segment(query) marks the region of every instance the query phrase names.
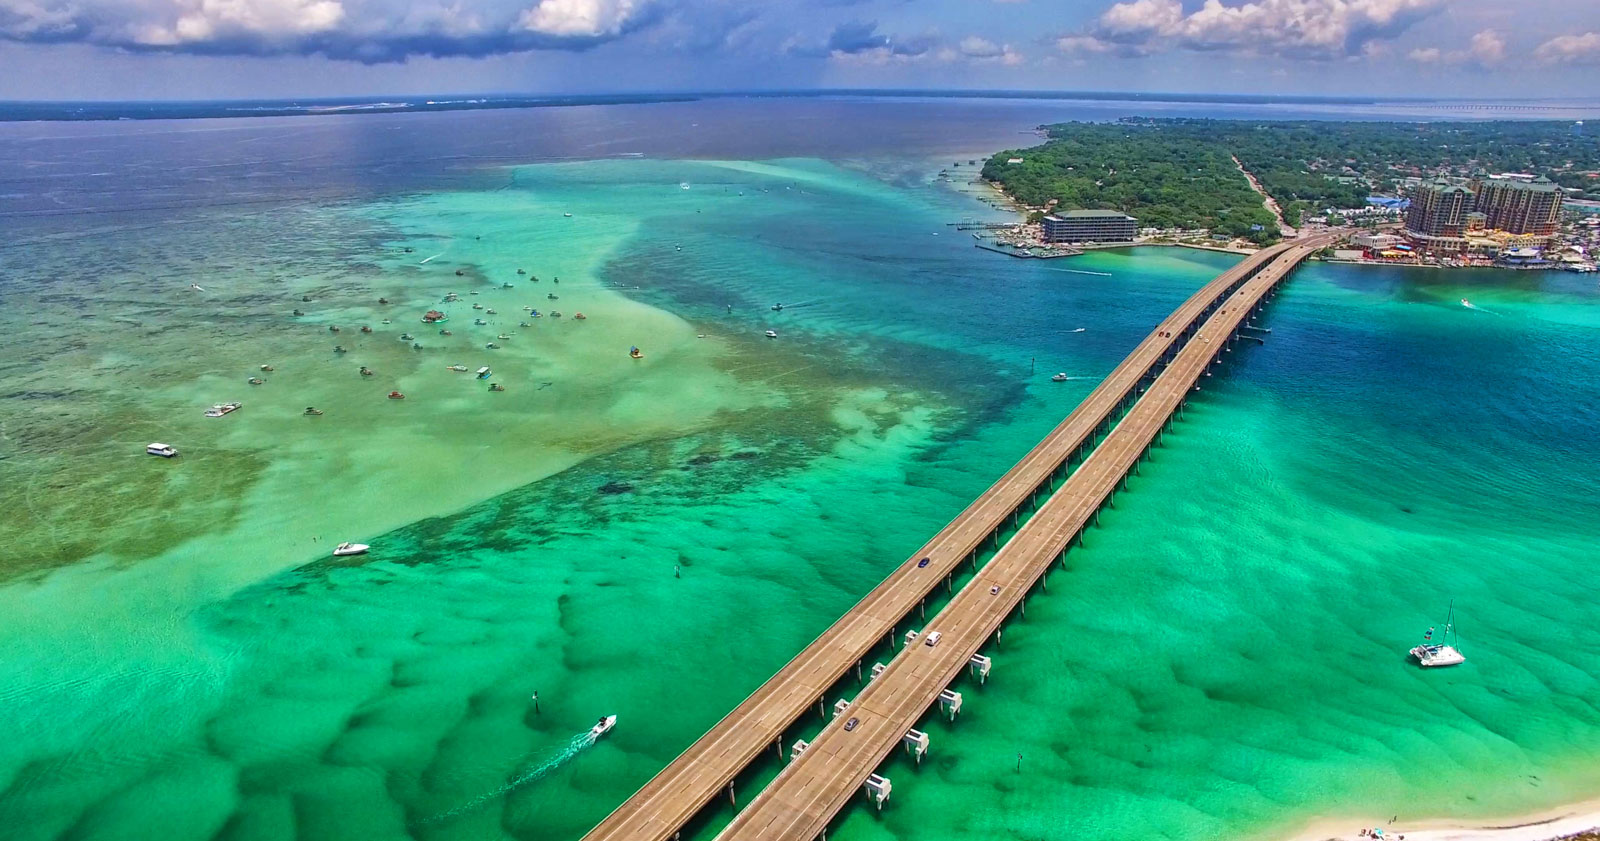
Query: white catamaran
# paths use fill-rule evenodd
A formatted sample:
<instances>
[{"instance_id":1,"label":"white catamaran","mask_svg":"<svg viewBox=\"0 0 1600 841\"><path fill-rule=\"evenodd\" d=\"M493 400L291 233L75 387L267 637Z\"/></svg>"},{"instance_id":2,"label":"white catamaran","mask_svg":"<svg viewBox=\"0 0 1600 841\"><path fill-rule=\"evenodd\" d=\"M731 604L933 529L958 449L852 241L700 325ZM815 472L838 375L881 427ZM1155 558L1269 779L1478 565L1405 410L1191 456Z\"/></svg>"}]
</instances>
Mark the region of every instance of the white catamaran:
<instances>
[{"instance_id":1,"label":"white catamaran","mask_svg":"<svg viewBox=\"0 0 1600 841\"><path fill-rule=\"evenodd\" d=\"M1451 600L1446 623L1437 643L1433 641L1435 628L1430 627L1425 634L1423 643L1411 649L1410 654L1423 667L1437 667L1457 665L1464 662L1465 658L1458 649L1459 638L1453 624L1453 600Z\"/></svg>"}]
</instances>

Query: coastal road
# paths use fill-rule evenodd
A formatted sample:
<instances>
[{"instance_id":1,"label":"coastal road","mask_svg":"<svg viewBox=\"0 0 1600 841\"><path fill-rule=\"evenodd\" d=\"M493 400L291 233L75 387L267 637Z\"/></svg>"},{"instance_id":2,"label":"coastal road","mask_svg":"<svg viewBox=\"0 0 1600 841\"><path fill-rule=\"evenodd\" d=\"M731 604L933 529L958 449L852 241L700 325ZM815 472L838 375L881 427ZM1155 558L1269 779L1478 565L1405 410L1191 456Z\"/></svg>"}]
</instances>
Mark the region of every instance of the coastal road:
<instances>
[{"instance_id":1,"label":"coastal road","mask_svg":"<svg viewBox=\"0 0 1600 841\"><path fill-rule=\"evenodd\" d=\"M919 643L933 630L943 635L938 645L910 644L856 696L849 709L832 721L718 837L719 841L811 841L826 829L833 816L861 791L867 778L919 720L994 633L1118 487L1253 308L1299 261L1335 237L1323 237L1276 252L1272 263L1225 298L1121 421L1055 493L923 630ZM848 732L842 726L851 717L859 722Z\"/></svg>"}]
</instances>

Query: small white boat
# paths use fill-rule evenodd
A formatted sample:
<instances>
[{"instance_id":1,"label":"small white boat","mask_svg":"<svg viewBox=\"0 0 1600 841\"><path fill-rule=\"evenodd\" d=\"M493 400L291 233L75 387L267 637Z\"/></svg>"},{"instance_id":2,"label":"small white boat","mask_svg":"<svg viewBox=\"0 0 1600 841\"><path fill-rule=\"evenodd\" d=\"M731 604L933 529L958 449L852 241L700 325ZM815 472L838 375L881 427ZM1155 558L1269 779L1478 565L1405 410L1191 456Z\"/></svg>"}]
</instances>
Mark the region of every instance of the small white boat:
<instances>
[{"instance_id":1,"label":"small white boat","mask_svg":"<svg viewBox=\"0 0 1600 841\"><path fill-rule=\"evenodd\" d=\"M562 215L567 218L571 218L573 213L567 212Z\"/></svg>"},{"instance_id":2,"label":"small white boat","mask_svg":"<svg viewBox=\"0 0 1600 841\"><path fill-rule=\"evenodd\" d=\"M765 333L766 337L774 339L778 338L778 333L773 330L766 330Z\"/></svg>"},{"instance_id":3,"label":"small white boat","mask_svg":"<svg viewBox=\"0 0 1600 841\"><path fill-rule=\"evenodd\" d=\"M240 408L242 404L238 402L232 402L224 404L215 404L204 412L204 417L213 418L221 417L234 411Z\"/></svg>"},{"instance_id":4,"label":"small white boat","mask_svg":"<svg viewBox=\"0 0 1600 841\"><path fill-rule=\"evenodd\" d=\"M1080 333L1085 332L1086 328L1080 327L1069 331L1072 333Z\"/></svg>"},{"instance_id":5,"label":"small white boat","mask_svg":"<svg viewBox=\"0 0 1600 841\"><path fill-rule=\"evenodd\" d=\"M1473 306L1468 299L1464 298L1459 301L1463 307L1471 308Z\"/></svg>"},{"instance_id":6,"label":"small white boat","mask_svg":"<svg viewBox=\"0 0 1600 841\"><path fill-rule=\"evenodd\" d=\"M478 369L476 375L478 379L487 379L491 374L491 368L488 366L483 366Z\"/></svg>"},{"instance_id":7,"label":"small white boat","mask_svg":"<svg viewBox=\"0 0 1600 841\"><path fill-rule=\"evenodd\" d=\"M345 542L338 545L332 552L333 556L339 557L359 555L367 553L370 547L366 544Z\"/></svg>"},{"instance_id":8,"label":"small white boat","mask_svg":"<svg viewBox=\"0 0 1600 841\"><path fill-rule=\"evenodd\" d=\"M600 718L596 725L591 728L590 733L591 740L596 740L611 730L615 725L617 721L617 715L608 715Z\"/></svg>"},{"instance_id":9,"label":"small white boat","mask_svg":"<svg viewBox=\"0 0 1600 841\"><path fill-rule=\"evenodd\" d=\"M1053 382L1064 382L1068 380L1068 376L1064 373L1058 373L1051 377Z\"/></svg>"},{"instance_id":10,"label":"small white boat","mask_svg":"<svg viewBox=\"0 0 1600 841\"><path fill-rule=\"evenodd\" d=\"M1455 645L1451 645L1452 635L1456 634L1453 621L1453 599L1447 615L1447 620L1438 643L1433 642L1434 628L1430 627L1424 636L1424 642L1410 650L1409 654L1416 659L1420 666L1427 668L1457 665L1465 661L1465 656L1458 651L1459 637L1455 638Z\"/></svg>"},{"instance_id":11,"label":"small white boat","mask_svg":"<svg viewBox=\"0 0 1600 841\"><path fill-rule=\"evenodd\" d=\"M460 365L452 365L447 367L450 370L458 372L465 372L469 370L466 366Z\"/></svg>"},{"instance_id":12,"label":"small white boat","mask_svg":"<svg viewBox=\"0 0 1600 841\"><path fill-rule=\"evenodd\" d=\"M149 443L146 449L147 454L168 458L175 457L178 453L174 447L161 443Z\"/></svg>"}]
</instances>

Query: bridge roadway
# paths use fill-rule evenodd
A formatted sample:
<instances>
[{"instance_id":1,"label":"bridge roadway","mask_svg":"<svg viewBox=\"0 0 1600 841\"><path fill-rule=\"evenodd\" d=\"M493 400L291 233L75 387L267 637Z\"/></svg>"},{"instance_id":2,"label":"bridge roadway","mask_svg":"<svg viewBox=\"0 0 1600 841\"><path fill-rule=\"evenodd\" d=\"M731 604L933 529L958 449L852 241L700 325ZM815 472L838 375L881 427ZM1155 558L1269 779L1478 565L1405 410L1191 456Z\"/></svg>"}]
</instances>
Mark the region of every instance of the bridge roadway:
<instances>
[{"instance_id":1,"label":"bridge roadway","mask_svg":"<svg viewBox=\"0 0 1600 841\"><path fill-rule=\"evenodd\" d=\"M1335 238L1324 235L1289 248L1223 302L1110 433L1071 476L939 614L925 624L919 643L933 630L943 635L938 646L909 645L857 695L846 712L834 719L718 837L718 841L810 841L825 831L831 818L863 789L863 784L977 652L1090 521L1145 452L1263 296L1308 255ZM859 722L849 733L841 725L852 716ZM908 574L927 576L929 571L912 568Z\"/></svg>"},{"instance_id":2,"label":"bridge roadway","mask_svg":"<svg viewBox=\"0 0 1600 841\"><path fill-rule=\"evenodd\" d=\"M1292 246L1283 243L1250 256L1200 289L1157 326L1050 434L911 557L931 559L928 568L916 569L914 562L901 565L858 603L585 836L583 841L666 841L678 831L764 749L780 749L784 731L879 643L893 638L895 626L920 605L924 598L1042 490L1136 394L1154 368L1184 343L1202 316L1255 271Z\"/></svg>"}]
</instances>

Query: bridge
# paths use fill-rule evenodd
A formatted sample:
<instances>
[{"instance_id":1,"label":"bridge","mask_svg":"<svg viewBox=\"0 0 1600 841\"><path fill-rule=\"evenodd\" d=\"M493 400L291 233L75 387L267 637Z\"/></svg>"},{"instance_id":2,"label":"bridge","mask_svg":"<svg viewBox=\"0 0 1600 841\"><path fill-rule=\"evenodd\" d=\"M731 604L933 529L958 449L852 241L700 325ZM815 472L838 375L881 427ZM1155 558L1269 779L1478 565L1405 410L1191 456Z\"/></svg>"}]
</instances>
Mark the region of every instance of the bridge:
<instances>
[{"instance_id":1,"label":"bridge","mask_svg":"<svg viewBox=\"0 0 1600 841\"><path fill-rule=\"evenodd\" d=\"M810 709L826 710L826 693L853 668L859 679L864 657L887 641L892 647L897 633L942 585L949 591L960 564L971 563L1008 528L1021 527L926 627L945 636L939 646L908 645L804 751L718 836L729 840L817 837L991 636L1049 566L1079 534L1150 445L1194 383L1264 296L1310 253L1338 239L1334 234L1266 248L1219 275L1170 314L1046 437L917 552L705 734L585 836L584 841L663 841L674 837L710 801L726 790L733 799L733 779L766 749L783 753L783 733ZM851 732L842 730L843 718L858 719ZM1034 512L1024 525L1020 518L1026 509Z\"/></svg>"}]
</instances>

